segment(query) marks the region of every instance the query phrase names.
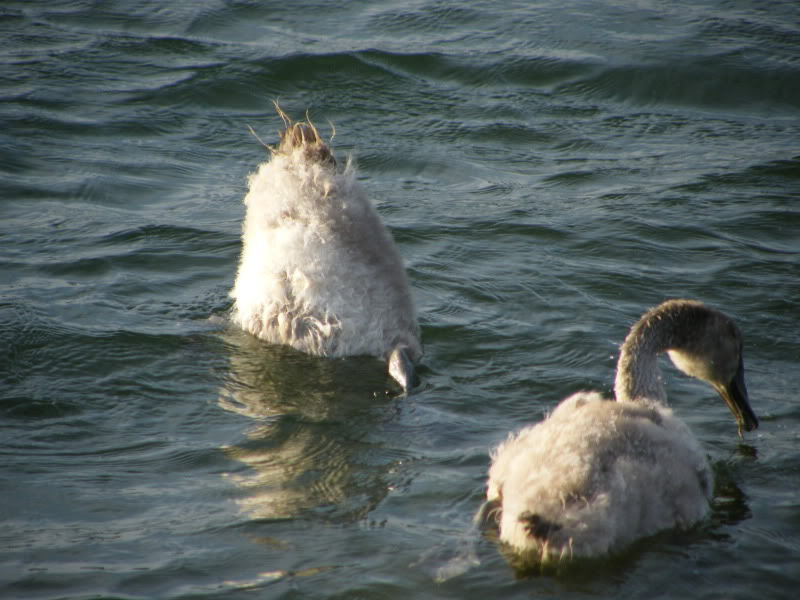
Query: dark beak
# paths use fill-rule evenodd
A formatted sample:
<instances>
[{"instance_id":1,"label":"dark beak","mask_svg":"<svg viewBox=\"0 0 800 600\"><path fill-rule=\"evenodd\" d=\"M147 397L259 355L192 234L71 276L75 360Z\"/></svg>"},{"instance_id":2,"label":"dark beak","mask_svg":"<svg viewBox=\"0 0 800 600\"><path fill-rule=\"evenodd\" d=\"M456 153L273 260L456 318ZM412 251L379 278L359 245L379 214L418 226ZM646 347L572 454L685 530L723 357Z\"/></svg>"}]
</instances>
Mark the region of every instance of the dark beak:
<instances>
[{"instance_id":1,"label":"dark beak","mask_svg":"<svg viewBox=\"0 0 800 600\"><path fill-rule=\"evenodd\" d=\"M728 384L717 388L720 394L736 418L738 426L739 436L743 431L752 431L758 427L758 420L749 404L748 395L745 382L743 362L740 358L739 366L736 374Z\"/></svg>"}]
</instances>

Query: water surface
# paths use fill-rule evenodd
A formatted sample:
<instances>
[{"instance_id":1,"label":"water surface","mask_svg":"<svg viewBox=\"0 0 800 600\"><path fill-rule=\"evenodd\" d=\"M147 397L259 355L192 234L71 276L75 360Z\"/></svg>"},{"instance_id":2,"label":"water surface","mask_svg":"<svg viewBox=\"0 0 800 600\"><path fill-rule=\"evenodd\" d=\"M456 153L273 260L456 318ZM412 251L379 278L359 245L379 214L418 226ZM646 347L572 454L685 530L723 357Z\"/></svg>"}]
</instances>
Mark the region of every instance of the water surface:
<instances>
[{"instance_id":1,"label":"water surface","mask_svg":"<svg viewBox=\"0 0 800 600\"><path fill-rule=\"evenodd\" d=\"M795 598L800 551L800 412L793 386L800 353L800 207L800 9L795 2L347 2L76 2L5 2L0 15L0 592L2 598L235 598L245 589L263 598L712 598ZM540 419L565 395L589 387L610 393L617 350L631 323L648 307L675 296L698 298L735 316L745 335L748 387L761 427L740 440L732 416L709 388L664 370L672 403L706 447L718 478L712 515L699 529L649 539L623 556L561 576L530 577L514 571L490 535L472 531L471 519L481 502L490 449L513 430ZM326 134L334 124L337 156L354 155L365 185L406 259L426 343L419 388L402 398L374 359L327 361L262 344L227 325L247 177L268 154L246 127L273 144L280 126L272 101L297 118L308 112Z\"/></svg>"}]
</instances>

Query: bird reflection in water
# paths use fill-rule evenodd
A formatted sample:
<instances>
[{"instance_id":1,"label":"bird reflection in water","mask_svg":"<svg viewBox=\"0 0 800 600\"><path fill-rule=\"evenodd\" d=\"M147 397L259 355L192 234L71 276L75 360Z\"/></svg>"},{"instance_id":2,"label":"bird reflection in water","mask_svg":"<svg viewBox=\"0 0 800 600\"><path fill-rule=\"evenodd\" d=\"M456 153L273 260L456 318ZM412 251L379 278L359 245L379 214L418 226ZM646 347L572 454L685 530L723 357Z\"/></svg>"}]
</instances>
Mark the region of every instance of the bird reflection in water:
<instances>
[{"instance_id":1,"label":"bird reflection in water","mask_svg":"<svg viewBox=\"0 0 800 600\"><path fill-rule=\"evenodd\" d=\"M224 337L230 349L230 371L218 401L222 408L251 418L254 422L242 441L224 448L226 455L247 465L248 469L227 475L239 488L237 503L250 518L276 520L306 517L337 521L354 521L364 518L388 494L392 470L398 464L397 453L384 448L380 436L373 435L396 413L397 403L392 399L400 390L388 378L380 362L370 357L330 359L309 356L287 347L266 344L242 332L228 331Z\"/></svg>"}]
</instances>

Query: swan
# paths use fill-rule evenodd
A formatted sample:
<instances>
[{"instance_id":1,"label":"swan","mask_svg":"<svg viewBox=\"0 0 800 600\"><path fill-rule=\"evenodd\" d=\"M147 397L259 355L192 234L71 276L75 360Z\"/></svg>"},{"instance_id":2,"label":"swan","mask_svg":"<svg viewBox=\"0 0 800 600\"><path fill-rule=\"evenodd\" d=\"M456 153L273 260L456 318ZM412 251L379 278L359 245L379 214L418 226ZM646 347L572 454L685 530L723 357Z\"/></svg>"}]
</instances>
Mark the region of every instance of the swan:
<instances>
[{"instance_id":1,"label":"swan","mask_svg":"<svg viewBox=\"0 0 800 600\"><path fill-rule=\"evenodd\" d=\"M272 156L249 177L240 261L233 289L232 321L264 341L290 346L308 354L333 357L371 355L387 362L390 375L407 391L414 383L414 363L422 354L419 326L403 262L391 236L358 181L351 159L341 168L311 121L293 122L275 105L285 124L277 148L268 147Z\"/></svg>"},{"instance_id":2,"label":"swan","mask_svg":"<svg viewBox=\"0 0 800 600\"><path fill-rule=\"evenodd\" d=\"M632 328L621 347L615 382L616 401L606 400L597 392L579 392L562 401L545 420L512 434L494 450L488 476L487 499L475 518L479 523L493 515L499 528L499 540L521 564L548 565L580 557L600 557L620 550L636 540L670 528L688 528L707 515L713 485L712 472L701 445L688 428L666 405L666 395L657 363L658 354L665 352L682 372L710 383L733 412L740 432L754 430L759 423L748 402L742 358L742 336L731 318L695 300L668 300L644 314Z\"/></svg>"}]
</instances>

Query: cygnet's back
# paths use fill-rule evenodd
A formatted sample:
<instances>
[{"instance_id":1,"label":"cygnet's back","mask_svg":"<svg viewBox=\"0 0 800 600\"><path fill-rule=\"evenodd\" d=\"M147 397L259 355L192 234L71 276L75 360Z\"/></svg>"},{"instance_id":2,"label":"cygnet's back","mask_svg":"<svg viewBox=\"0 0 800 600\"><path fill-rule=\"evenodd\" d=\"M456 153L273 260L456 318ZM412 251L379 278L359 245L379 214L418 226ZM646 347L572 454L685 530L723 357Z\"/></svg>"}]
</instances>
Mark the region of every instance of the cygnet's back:
<instances>
[{"instance_id":1,"label":"cygnet's back","mask_svg":"<svg viewBox=\"0 0 800 600\"><path fill-rule=\"evenodd\" d=\"M706 515L712 486L712 474L701 447L684 422L674 416L669 408L646 402L612 402L593 392L582 392L565 399L544 422L521 430L496 449L489 477L488 498L501 508L498 515L502 540L518 551L533 553L526 558L544 562L580 556L599 556L620 548L643 536L674 526L687 527Z\"/></svg>"},{"instance_id":2,"label":"cygnet's back","mask_svg":"<svg viewBox=\"0 0 800 600\"><path fill-rule=\"evenodd\" d=\"M249 179L241 260L232 296L235 300L232 319L246 330L268 342L288 345L307 353L324 356L371 355L389 361L391 374L406 388L414 371L410 364L421 356L419 328L404 266L393 240L357 180L351 161L339 168L330 150L311 123L288 123L272 156Z\"/></svg>"}]
</instances>

